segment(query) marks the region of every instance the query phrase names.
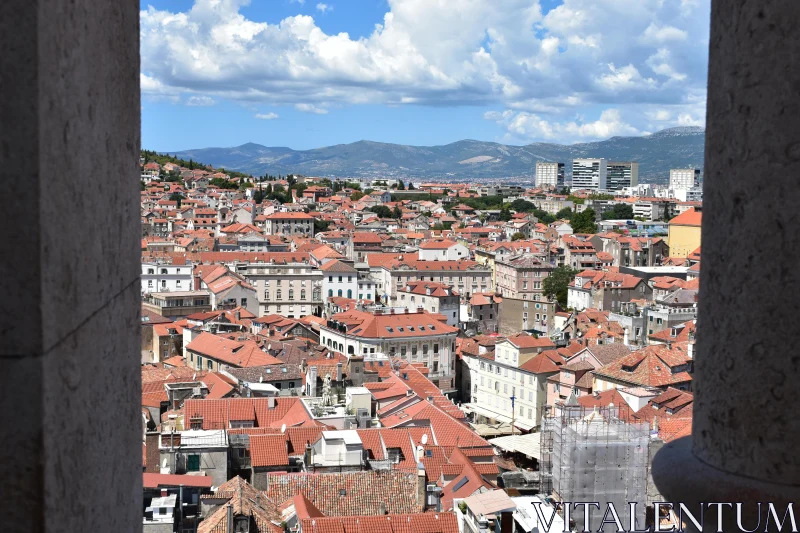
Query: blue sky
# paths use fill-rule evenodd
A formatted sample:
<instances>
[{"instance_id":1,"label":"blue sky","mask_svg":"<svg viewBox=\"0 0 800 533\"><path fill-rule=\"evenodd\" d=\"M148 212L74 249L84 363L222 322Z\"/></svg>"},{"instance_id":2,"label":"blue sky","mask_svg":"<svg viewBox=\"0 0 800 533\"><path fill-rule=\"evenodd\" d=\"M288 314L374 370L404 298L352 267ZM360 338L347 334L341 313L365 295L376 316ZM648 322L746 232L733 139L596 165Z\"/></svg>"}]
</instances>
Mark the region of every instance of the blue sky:
<instances>
[{"instance_id":1,"label":"blue sky","mask_svg":"<svg viewBox=\"0 0 800 533\"><path fill-rule=\"evenodd\" d=\"M233 146L249 142L302 149L365 140L421 145L443 144L467 138L518 144L534 142L585 142L617 135L640 135L678 125L703 125L707 61L709 0L503 0L501 11L496 0L230 0L155 0L142 2L142 146L163 151L216 146Z\"/></svg>"}]
</instances>

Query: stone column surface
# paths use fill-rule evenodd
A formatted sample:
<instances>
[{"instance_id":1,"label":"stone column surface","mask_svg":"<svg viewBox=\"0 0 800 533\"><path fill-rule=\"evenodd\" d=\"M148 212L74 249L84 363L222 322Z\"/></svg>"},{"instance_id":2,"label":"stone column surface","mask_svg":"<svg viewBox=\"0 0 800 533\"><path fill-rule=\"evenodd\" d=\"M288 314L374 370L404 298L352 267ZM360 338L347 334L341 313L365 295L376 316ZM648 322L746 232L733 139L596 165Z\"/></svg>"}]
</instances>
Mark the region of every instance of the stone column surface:
<instances>
[{"instance_id":1,"label":"stone column surface","mask_svg":"<svg viewBox=\"0 0 800 533\"><path fill-rule=\"evenodd\" d=\"M747 502L767 495L797 498L800 488L800 455L796 451L800 428L796 407L800 385L800 356L793 337L800 312L800 169L800 97L800 2L781 0L712 0L705 158L701 277L696 358L694 418L691 440L668 445L655 457L654 477L663 494L676 501L691 493L707 498L739 495ZM708 501L732 501L727 499L704 499Z\"/></svg>"},{"instance_id":2,"label":"stone column surface","mask_svg":"<svg viewBox=\"0 0 800 533\"><path fill-rule=\"evenodd\" d=\"M139 93L139 4L137 0L1 0L0 5L0 173L3 193L0 289L0 479L3 487L0 505L3 532L142 531L140 378L139 195L140 100Z\"/></svg>"}]
</instances>

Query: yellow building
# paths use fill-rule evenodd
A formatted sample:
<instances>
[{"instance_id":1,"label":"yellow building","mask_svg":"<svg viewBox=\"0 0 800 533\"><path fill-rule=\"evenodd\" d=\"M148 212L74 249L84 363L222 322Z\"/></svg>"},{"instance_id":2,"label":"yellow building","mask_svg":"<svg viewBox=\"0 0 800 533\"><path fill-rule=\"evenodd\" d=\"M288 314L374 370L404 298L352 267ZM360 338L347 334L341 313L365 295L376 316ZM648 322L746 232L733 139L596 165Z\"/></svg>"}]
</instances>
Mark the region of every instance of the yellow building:
<instances>
[{"instance_id":1,"label":"yellow building","mask_svg":"<svg viewBox=\"0 0 800 533\"><path fill-rule=\"evenodd\" d=\"M696 208L692 208L675 217L669 221L668 237L669 253L670 257L685 258L695 250L701 246L701 226L702 214L700 209Z\"/></svg>"}]
</instances>

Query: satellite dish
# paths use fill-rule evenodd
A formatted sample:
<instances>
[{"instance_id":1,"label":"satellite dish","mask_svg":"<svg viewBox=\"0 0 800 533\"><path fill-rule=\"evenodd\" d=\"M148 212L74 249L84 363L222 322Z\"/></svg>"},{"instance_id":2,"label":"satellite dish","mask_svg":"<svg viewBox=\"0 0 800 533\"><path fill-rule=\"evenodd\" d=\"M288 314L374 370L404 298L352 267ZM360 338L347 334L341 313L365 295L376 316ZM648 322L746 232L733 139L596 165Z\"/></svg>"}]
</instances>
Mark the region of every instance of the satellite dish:
<instances>
[{"instance_id":1,"label":"satellite dish","mask_svg":"<svg viewBox=\"0 0 800 533\"><path fill-rule=\"evenodd\" d=\"M428 436L427 434L423 434L421 441L422 445L426 445L428 440Z\"/></svg>"},{"instance_id":2,"label":"satellite dish","mask_svg":"<svg viewBox=\"0 0 800 533\"><path fill-rule=\"evenodd\" d=\"M283 424L281 427L281 434L285 433L286 429L286 424Z\"/></svg>"}]
</instances>

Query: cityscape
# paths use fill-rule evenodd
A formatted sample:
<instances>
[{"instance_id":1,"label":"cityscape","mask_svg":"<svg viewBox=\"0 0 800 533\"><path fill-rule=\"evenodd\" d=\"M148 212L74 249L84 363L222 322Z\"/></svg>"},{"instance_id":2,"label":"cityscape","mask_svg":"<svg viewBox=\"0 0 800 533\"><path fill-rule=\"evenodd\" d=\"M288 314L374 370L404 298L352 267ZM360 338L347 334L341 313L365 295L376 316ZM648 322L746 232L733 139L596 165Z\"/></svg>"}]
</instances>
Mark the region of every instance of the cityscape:
<instances>
[{"instance_id":1,"label":"cityscape","mask_svg":"<svg viewBox=\"0 0 800 533\"><path fill-rule=\"evenodd\" d=\"M192 73L178 79L167 69L188 68L174 39L206 54L226 54L220 31L238 35L242 62L262 48L248 28L285 7L232 7L197 1L187 13L170 15L170 6L155 5L142 12L143 139L140 160L143 528L145 532L342 532L502 533L594 530L591 508L569 508L572 501L611 504L626 529L683 527L681 510L656 507L665 498L653 483L652 464L658 450L692 433L694 394L695 331L698 317L705 133L699 110L681 103L638 117L625 102L601 112L598 121L551 123L523 133L518 123L536 116L467 104L447 115L435 88L405 86L407 105L396 108L392 92L328 63L314 64L327 90L336 94L344 77L389 105L368 107L387 127L378 129L362 120L359 100L349 95L327 99L292 73L289 85L278 85L271 74L238 72L234 64L208 74L219 83L242 83L267 92L259 101L242 102L256 120L226 105L238 99ZM302 24L351 29L360 17L348 2L317 7L297 1L287 14L314 12L284 19L275 31ZM418 39L410 3L398 2L366 43L344 36L370 54L395 30ZM668 46L694 23L680 15L674 28L643 20L643 49ZM440 45L435 38L420 56L467 85L474 84L467 73L433 55ZM533 26L558 36L548 19L575 7L567 1ZM527 105L493 93L505 105L536 106L543 86L534 86ZM269 45L298 64L310 65L279 40ZM303 86L287 105L275 96L294 82ZM681 74L657 66L665 91ZM220 130L174 128L206 118ZM506 83L524 87L531 81L507 69ZM342 47L339 59L374 68ZM491 45L492 58L505 59L499 35ZM487 25L511 24L486 11ZM449 129L447 120L468 121L465 130ZM300 40L308 54L328 53ZM216 24L203 44L195 35ZM571 40L563 60L581 48ZM611 64L611 76L629 76Z\"/></svg>"},{"instance_id":2,"label":"cityscape","mask_svg":"<svg viewBox=\"0 0 800 533\"><path fill-rule=\"evenodd\" d=\"M2 457L4 531L166 533L521 533L799 531L800 458L793 448L800 426L790 404L800 378L800 360L788 341L798 305L798 201L800 3L775 0L123 0L115 2L9 0L0 7L0 74L0 164L7 190L0 334L3 364Z\"/></svg>"},{"instance_id":3,"label":"cityscape","mask_svg":"<svg viewBox=\"0 0 800 533\"><path fill-rule=\"evenodd\" d=\"M406 521L413 531L542 531L536 509L550 517L559 501L608 501L623 510L631 500L640 504L636 513L619 516L640 529L653 520L653 504L663 499L648 480L650 459L665 444L691 433L695 344L701 258L702 186L699 168L672 168L664 186L638 182L639 163L583 157L567 163L540 161L531 169L532 186L304 176L255 176L145 150L141 156L142 270L142 450L145 490L145 527L176 526L178 530L217 531L231 520L248 522L259 530L328 531L344 519L365 524L387 520ZM583 522L583 514L574 511L571 524L560 524L560 532ZM674 512L661 520L678 524Z\"/></svg>"}]
</instances>

